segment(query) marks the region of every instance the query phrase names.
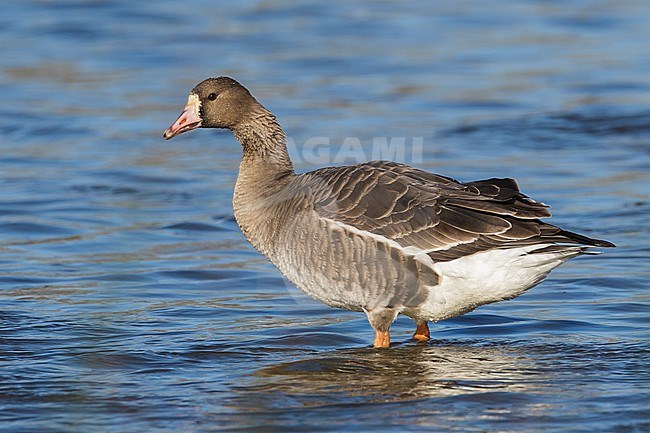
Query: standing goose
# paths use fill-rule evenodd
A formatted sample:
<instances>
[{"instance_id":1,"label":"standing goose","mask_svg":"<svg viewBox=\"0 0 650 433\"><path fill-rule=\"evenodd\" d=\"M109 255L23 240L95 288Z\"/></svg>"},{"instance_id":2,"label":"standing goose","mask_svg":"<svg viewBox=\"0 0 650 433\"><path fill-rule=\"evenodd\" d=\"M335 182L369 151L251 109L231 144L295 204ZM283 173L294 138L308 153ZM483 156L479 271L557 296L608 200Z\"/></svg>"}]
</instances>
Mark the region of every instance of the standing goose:
<instances>
[{"instance_id":1,"label":"standing goose","mask_svg":"<svg viewBox=\"0 0 650 433\"><path fill-rule=\"evenodd\" d=\"M234 214L240 229L251 244L264 255L290 280L308 295L333 307L365 312L375 332L374 347L387 348L390 344L389 327L399 313L412 317L417 326L413 338L421 342L430 339L428 324L467 313L482 305L516 297L543 280L549 272L569 259L587 252L589 246L614 247L612 243L568 232L538 219L551 216L546 205L536 202L520 192L514 179L489 179L466 183L392 162L376 161L350 166L325 168L302 174L295 173L287 151L284 133L275 116L260 104L241 84L227 77L205 79L192 90L183 113L164 133L165 140L199 127L230 129L241 144L243 152L233 197Z\"/></svg>"}]
</instances>

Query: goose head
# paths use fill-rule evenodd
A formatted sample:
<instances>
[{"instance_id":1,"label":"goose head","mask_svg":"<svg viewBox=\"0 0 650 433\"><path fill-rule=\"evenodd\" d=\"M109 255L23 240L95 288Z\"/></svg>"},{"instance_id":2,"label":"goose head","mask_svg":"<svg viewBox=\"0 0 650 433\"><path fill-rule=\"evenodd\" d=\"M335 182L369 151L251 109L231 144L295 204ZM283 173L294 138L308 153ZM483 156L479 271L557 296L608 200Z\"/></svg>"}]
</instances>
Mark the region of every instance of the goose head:
<instances>
[{"instance_id":1,"label":"goose head","mask_svg":"<svg viewBox=\"0 0 650 433\"><path fill-rule=\"evenodd\" d=\"M176 121L165 131L163 137L168 140L182 133L201 127L206 128L218 128L233 129L250 117L255 106L259 104L246 88L230 77L207 78L193 88L189 95L187 103L183 111Z\"/></svg>"}]
</instances>

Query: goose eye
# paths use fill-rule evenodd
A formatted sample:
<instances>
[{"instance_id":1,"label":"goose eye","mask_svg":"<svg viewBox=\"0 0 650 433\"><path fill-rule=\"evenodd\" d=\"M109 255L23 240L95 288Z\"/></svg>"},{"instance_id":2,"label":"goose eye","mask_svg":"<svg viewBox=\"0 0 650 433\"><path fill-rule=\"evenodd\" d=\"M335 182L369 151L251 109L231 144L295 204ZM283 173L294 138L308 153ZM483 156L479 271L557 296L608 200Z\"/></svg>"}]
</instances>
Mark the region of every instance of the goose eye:
<instances>
[{"instance_id":1,"label":"goose eye","mask_svg":"<svg viewBox=\"0 0 650 433\"><path fill-rule=\"evenodd\" d=\"M208 99L211 101L213 101L217 98L217 94L215 93L211 93L208 95Z\"/></svg>"}]
</instances>

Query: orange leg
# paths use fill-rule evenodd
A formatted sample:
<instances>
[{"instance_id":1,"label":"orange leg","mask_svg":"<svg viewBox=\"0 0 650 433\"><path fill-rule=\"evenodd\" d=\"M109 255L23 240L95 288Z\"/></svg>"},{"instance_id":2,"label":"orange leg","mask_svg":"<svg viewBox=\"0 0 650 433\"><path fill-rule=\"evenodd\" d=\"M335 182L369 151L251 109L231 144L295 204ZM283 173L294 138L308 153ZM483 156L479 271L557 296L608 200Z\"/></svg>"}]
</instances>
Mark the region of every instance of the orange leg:
<instances>
[{"instance_id":1,"label":"orange leg","mask_svg":"<svg viewBox=\"0 0 650 433\"><path fill-rule=\"evenodd\" d=\"M430 333L428 325L428 322L423 322L425 323L418 324L415 332L413 336L413 339L418 341L419 342L425 342L429 340L430 338Z\"/></svg>"},{"instance_id":2,"label":"orange leg","mask_svg":"<svg viewBox=\"0 0 650 433\"><path fill-rule=\"evenodd\" d=\"M388 330L386 331L375 331L375 337L373 346L376 348L389 348L390 346L390 334Z\"/></svg>"},{"instance_id":3,"label":"orange leg","mask_svg":"<svg viewBox=\"0 0 650 433\"><path fill-rule=\"evenodd\" d=\"M379 307L372 310L368 310L364 309L370 324L375 331L375 337L373 345L376 348L390 348L390 335L389 331L390 325L395 319L399 312L396 308L388 307Z\"/></svg>"}]
</instances>

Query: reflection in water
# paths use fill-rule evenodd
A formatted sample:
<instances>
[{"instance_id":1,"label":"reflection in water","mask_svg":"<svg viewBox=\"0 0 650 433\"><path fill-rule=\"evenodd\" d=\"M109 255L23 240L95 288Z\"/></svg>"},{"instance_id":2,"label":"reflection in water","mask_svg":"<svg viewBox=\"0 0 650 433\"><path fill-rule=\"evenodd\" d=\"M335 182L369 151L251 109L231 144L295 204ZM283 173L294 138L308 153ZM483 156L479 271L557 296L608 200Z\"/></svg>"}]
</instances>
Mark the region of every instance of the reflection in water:
<instances>
[{"instance_id":1,"label":"reflection in water","mask_svg":"<svg viewBox=\"0 0 650 433\"><path fill-rule=\"evenodd\" d=\"M455 343L435 341L425 346L409 343L381 351L370 349L346 349L293 361L285 361L256 370L233 386L234 395L225 401L231 413L218 417L230 424L281 432L290 427L305 431L374 431L390 426L403 425L437 431L472 431L477 422L482 426L475 431L523 431L545 431L551 425L558 431L567 431L567 422L587 419L593 425L616 426L627 421L624 413L611 417L609 405L613 396L641 391L643 386L639 379L646 369L638 354L644 350L641 342L629 345L594 344L590 342L570 341L565 337L556 342L484 343L477 340ZM603 376L601 366L619 364L623 369L615 386ZM589 413L575 411L585 405L593 407ZM322 414L329 414L326 427L319 420Z\"/></svg>"},{"instance_id":2,"label":"reflection in water","mask_svg":"<svg viewBox=\"0 0 650 433\"><path fill-rule=\"evenodd\" d=\"M369 348L363 349L340 350L327 355L276 364L255 371L242 386L237 387L237 395L232 402L232 408L240 412L265 412L277 406L277 397L289 401L293 407L316 407L337 404L347 405L381 403L403 403L416 402L423 399L441 399L458 396L488 401L499 393L534 393L547 386L548 380L536 366L531 358L518 350L499 346L479 346L434 342L427 345L404 345L381 351Z\"/></svg>"}]
</instances>

